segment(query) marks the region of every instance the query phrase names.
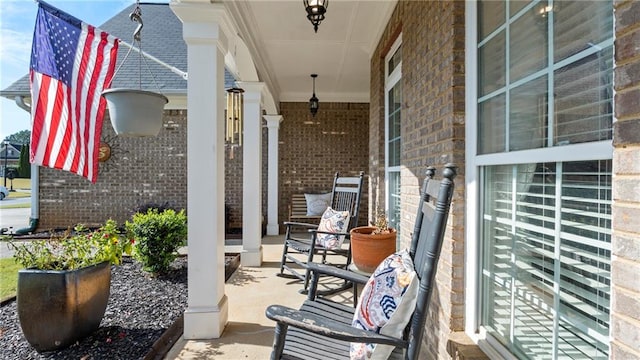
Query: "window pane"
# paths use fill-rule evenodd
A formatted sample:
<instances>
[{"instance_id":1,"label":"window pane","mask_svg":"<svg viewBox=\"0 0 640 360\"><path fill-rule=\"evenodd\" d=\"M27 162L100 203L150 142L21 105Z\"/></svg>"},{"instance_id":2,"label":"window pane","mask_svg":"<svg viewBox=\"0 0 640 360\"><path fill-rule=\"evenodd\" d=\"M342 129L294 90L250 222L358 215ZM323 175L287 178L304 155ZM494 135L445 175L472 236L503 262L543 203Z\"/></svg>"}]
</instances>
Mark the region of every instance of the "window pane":
<instances>
[{"instance_id":1,"label":"window pane","mask_svg":"<svg viewBox=\"0 0 640 360\"><path fill-rule=\"evenodd\" d=\"M483 242L482 299L484 305L482 314L482 323L492 335L507 346L510 335L510 312L512 300L512 269L509 250L513 248L509 222L512 216L511 166L495 166L485 170L485 182L486 186L483 217L483 238L488 240Z\"/></svg>"},{"instance_id":2,"label":"window pane","mask_svg":"<svg viewBox=\"0 0 640 360\"><path fill-rule=\"evenodd\" d=\"M398 82L388 93L389 102L387 111L389 111L388 118L388 132L387 136L389 157L388 162L388 166L399 166L401 163L401 105L402 99L401 82Z\"/></svg>"},{"instance_id":3,"label":"window pane","mask_svg":"<svg viewBox=\"0 0 640 360\"><path fill-rule=\"evenodd\" d=\"M548 32L547 27L547 21L548 17L540 15L534 7L525 14L513 22L510 27L510 37L509 41L510 51L510 81L513 82L542 69L547 66L548 43L547 36Z\"/></svg>"},{"instance_id":4,"label":"window pane","mask_svg":"<svg viewBox=\"0 0 640 360\"><path fill-rule=\"evenodd\" d=\"M560 346L561 352L574 358L607 359L609 326L610 291L611 225L611 161L590 161L569 163L564 166L562 182L561 244L560 295L560 338L564 341Z\"/></svg>"},{"instance_id":5,"label":"window pane","mask_svg":"<svg viewBox=\"0 0 640 360\"><path fill-rule=\"evenodd\" d=\"M478 41L481 41L504 23L505 17L505 3L501 1L490 0L478 1Z\"/></svg>"},{"instance_id":6,"label":"window pane","mask_svg":"<svg viewBox=\"0 0 640 360\"><path fill-rule=\"evenodd\" d=\"M505 95L500 95L483 102L479 104L478 111L478 153L483 154L501 152L505 151L505 110Z\"/></svg>"},{"instance_id":7,"label":"window pane","mask_svg":"<svg viewBox=\"0 0 640 360\"><path fill-rule=\"evenodd\" d=\"M390 75L400 63L402 60L402 46L400 46L395 52L389 60L388 63L388 74L386 75Z\"/></svg>"},{"instance_id":8,"label":"window pane","mask_svg":"<svg viewBox=\"0 0 640 360\"><path fill-rule=\"evenodd\" d=\"M512 16L516 14L531 2L531 1L513 0L509 1L509 10L510 16Z\"/></svg>"},{"instance_id":9,"label":"window pane","mask_svg":"<svg viewBox=\"0 0 640 360\"><path fill-rule=\"evenodd\" d=\"M506 57L505 46L505 33L503 31L478 49L478 92L480 97L488 94L505 86L506 82L505 76L506 74L505 62Z\"/></svg>"},{"instance_id":10,"label":"window pane","mask_svg":"<svg viewBox=\"0 0 640 360\"><path fill-rule=\"evenodd\" d=\"M400 175L402 139L401 129L402 119L402 82L399 76L395 75L401 75L402 47L400 46L397 51L387 58L389 72L385 80L385 89L389 89L386 95L387 101L385 108L386 119L385 130L385 148L386 152L385 169L385 183L386 189L384 205L377 203L376 206L380 206L381 209L386 209L386 214L392 227L396 228L397 232L400 233ZM393 78L388 76L395 70Z\"/></svg>"},{"instance_id":11,"label":"window pane","mask_svg":"<svg viewBox=\"0 0 640 360\"><path fill-rule=\"evenodd\" d=\"M512 90L510 98L509 131L509 149L510 151L544 147L547 134L547 77L545 76L524 84Z\"/></svg>"},{"instance_id":12,"label":"window pane","mask_svg":"<svg viewBox=\"0 0 640 360\"><path fill-rule=\"evenodd\" d=\"M613 14L611 1L555 1L554 6L554 61L557 62L597 44L612 37L613 35Z\"/></svg>"},{"instance_id":13,"label":"window pane","mask_svg":"<svg viewBox=\"0 0 640 360\"><path fill-rule=\"evenodd\" d=\"M556 125L554 143L556 145L560 145L612 139L612 104L613 96L612 92L613 70L613 50L611 46L597 53L579 60L556 71L554 77L555 107L555 121Z\"/></svg>"},{"instance_id":14,"label":"window pane","mask_svg":"<svg viewBox=\"0 0 640 360\"><path fill-rule=\"evenodd\" d=\"M521 358L534 359L564 358L581 359L607 359L608 349L610 294L611 160L603 161L527 164L495 166L485 167L483 216L482 321L488 332ZM558 338L558 355L554 357L553 336ZM558 327L554 321L554 317L558 317Z\"/></svg>"},{"instance_id":15,"label":"window pane","mask_svg":"<svg viewBox=\"0 0 640 360\"><path fill-rule=\"evenodd\" d=\"M400 174L399 170L398 172L388 172L389 182L389 210L388 212L389 226L396 229L398 232L400 229L401 213L401 209L400 205L401 201ZM396 247L398 248L400 245L400 236L397 236L397 242Z\"/></svg>"},{"instance_id":16,"label":"window pane","mask_svg":"<svg viewBox=\"0 0 640 360\"><path fill-rule=\"evenodd\" d=\"M388 146L389 158L388 162L388 166L392 167L393 166L400 166L401 162L401 146L400 139L395 139L397 140L389 141Z\"/></svg>"}]
</instances>

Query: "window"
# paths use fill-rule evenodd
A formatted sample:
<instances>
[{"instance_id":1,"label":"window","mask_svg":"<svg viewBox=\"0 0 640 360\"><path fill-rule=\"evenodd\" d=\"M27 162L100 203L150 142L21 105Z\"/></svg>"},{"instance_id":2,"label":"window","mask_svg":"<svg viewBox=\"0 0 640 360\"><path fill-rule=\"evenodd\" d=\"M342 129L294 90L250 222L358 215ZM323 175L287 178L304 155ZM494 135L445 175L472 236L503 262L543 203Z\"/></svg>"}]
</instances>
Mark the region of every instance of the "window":
<instances>
[{"instance_id":1,"label":"window","mask_svg":"<svg viewBox=\"0 0 640 360\"><path fill-rule=\"evenodd\" d=\"M401 177L400 173L401 157L401 120L402 88L401 75L402 55L401 38L399 37L395 42L385 59L385 162L386 192L387 196L386 203L387 208L385 210L389 219L389 226L394 228L398 231L397 241L400 241L400 226L401 216L400 197L401 193L400 182Z\"/></svg>"},{"instance_id":2,"label":"window","mask_svg":"<svg viewBox=\"0 0 640 360\"><path fill-rule=\"evenodd\" d=\"M558 358L583 359L607 359L609 329L611 233L611 160L596 161L487 166L484 170L485 196L482 214L483 242L482 292L483 296L482 324L488 332L519 357L531 359Z\"/></svg>"},{"instance_id":3,"label":"window","mask_svg":"<svg viewBox=\"0 0 640 360\"><path fill-rule=\"evenodd\" d=\"M477 137L467 149L469 178L478 180L478 196L469 206L477 216L468 233L478 239L477 287L477 313L469 314L476 321L470 331L486 334L487 342L497 351L524 359L607 359L609 355L610 264L611 252L611 210L613 39L613 5L611 1L479 1L468 6L477 25L475 42L467 47L473 52L478 75L471 92L477 104L471 115L470 133L477 133Z\"/></svg>"}]
</instances>

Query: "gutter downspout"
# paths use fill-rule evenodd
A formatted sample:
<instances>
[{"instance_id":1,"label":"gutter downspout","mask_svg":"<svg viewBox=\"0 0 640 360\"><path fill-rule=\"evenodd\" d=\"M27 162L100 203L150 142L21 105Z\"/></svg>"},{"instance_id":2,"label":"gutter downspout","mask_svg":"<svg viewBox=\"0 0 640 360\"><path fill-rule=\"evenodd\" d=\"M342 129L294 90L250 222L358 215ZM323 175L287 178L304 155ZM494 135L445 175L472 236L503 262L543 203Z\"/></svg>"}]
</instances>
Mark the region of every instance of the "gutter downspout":
<instances>
[{"instance_id":1,"label":"gutter downspout","mask_svg":"<svg viewBox=\"0 0 640 360\"><path fill-rule=\"evenodd\" d=\"M33 232L37 227L39 220L39 166L37 165L31 164L31 214L28 227L19 229L15 231L15 235L24 235ZM24 102L24 96L20 95L15 97L15 101L18 107L19 107L31 114L31 107Z\"/></svg>"}]
</instances>

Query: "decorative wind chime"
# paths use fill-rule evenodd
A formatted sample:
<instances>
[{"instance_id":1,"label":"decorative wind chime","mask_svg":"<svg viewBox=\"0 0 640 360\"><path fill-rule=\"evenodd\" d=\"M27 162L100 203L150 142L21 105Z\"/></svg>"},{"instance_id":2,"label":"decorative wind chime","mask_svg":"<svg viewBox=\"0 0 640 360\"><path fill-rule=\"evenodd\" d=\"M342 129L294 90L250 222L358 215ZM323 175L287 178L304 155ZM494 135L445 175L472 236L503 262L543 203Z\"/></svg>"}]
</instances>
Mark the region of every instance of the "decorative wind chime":
<instances>
[{"instance_id":1,"label":"decorative wind chime","mask_svg":"<svg viewBox=\"0 0 640 360\"><path fill-rule=\"evenodd\" d=\"M227 90L226 126L226 130L225 141L227 146L230 146L229 158L233 160L235 148L242 146L243 113L243 97L244 89L234 87Z\"/></svg>"}]
</instances>

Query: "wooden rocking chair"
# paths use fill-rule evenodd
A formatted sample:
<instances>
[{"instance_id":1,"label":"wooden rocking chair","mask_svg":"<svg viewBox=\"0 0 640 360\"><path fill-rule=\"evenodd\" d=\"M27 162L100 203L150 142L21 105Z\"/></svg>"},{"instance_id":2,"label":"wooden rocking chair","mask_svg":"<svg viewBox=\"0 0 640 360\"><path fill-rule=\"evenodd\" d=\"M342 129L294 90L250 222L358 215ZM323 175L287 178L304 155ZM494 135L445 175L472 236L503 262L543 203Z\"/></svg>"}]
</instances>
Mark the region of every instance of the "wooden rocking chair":
<instances>
[{"instance_id":1,"label":"wooden rocking chair","mask_svg":"<svg viewBox=\"0 0 640 360\"><path fill-rule=\"evenodd\" d=\"M317 297L318 274L336 276L355 283L366 284L368 277L345 270L320 264L311 263L307 264L313 273L307 299L299 310L277 305L270 305L266 310L266 316L270 319L276 321L274 344L271 359L319 359L349 359L350 342L383 344L395 346L390 358L414 360L418 358L438 261L440 254L454 186L453 180L456 175L456 167L452 164L447 164L441 181L433 180L434 168L428 168L422 191L421 203L419 207L409 253L414 263L419 282L419 287L415 309L406 327L402 337L397 338L351 327L355 307L344 304L336 303L321 297Z\"/></svg>"},{"instance_id":2,"label":"wooden rocking chair","mask_svg":"<svg viewBox=\"0 0 640 360\"><path fill-rule=\"evenodd\" d=\"M312 224L300 222L285 222L286 230L279 275L297 278L304 282L303 291L308 287L310 273L306 266L307 262L312 262L315 255L321 255L324 264L328 255L339 255L344 257L344 264L335 264L344 267L348 266L351 260L350 247L345 247L330 249L324 247L316 243L316 237L320 234L329 234L337 236L344 236L348 240L350 229L357 226L363 183L364 172L360 172L358 177L345 177L336 172L332 189L331 202L330 207L335 211L349 211L349 225L344 233L335 233L323 231L318 231L318 224ZM308 233L294 233L293 229L301 229L306 229ZM285 269L289 274L284 274Z\"/></svg>"}]
</instances>

